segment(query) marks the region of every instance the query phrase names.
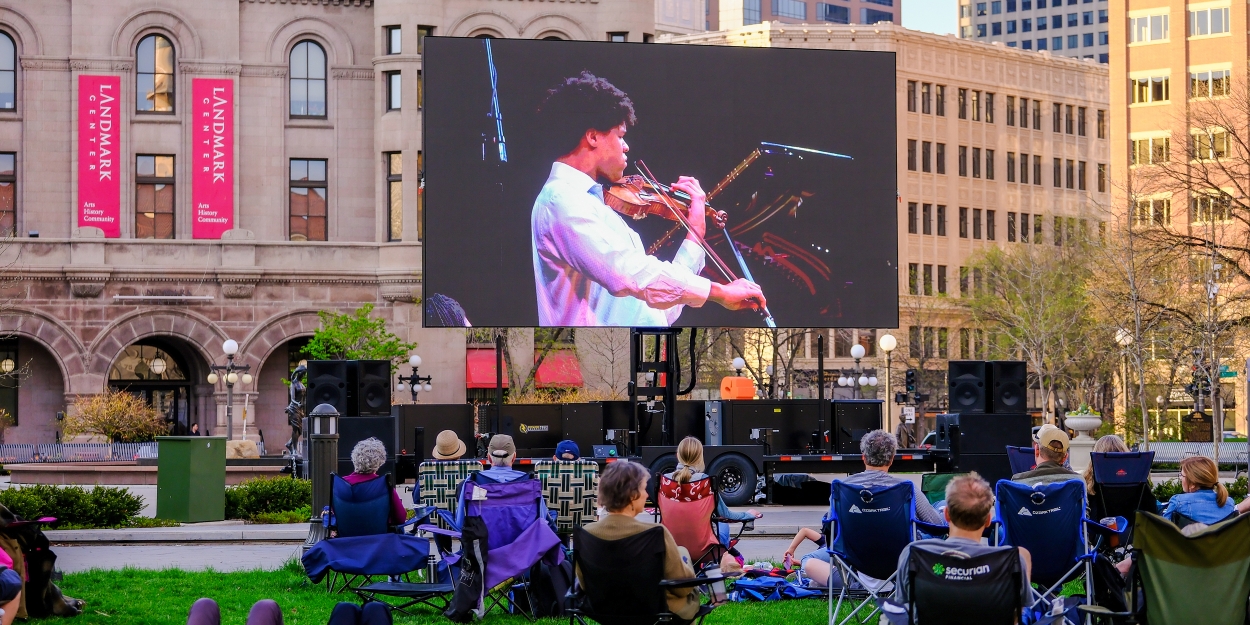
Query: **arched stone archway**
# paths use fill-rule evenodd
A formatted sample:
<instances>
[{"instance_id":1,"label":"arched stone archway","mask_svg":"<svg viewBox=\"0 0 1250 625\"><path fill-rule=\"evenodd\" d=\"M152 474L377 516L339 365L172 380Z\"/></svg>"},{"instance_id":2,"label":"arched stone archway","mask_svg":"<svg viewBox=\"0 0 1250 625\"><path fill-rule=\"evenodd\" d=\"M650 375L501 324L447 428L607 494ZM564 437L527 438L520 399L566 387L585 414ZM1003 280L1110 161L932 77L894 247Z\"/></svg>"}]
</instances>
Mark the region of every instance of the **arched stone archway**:
<instances>
[{"instance_id":1,"label":"arched stone archway","mask_svg":"<svg viewBox=\"0 0 1250 625\"><path fill-rule=\"evenodd\" d=\"M88 371L106 380L108 369L124 348L144 338L156 336L174 337L186 342L204 362L216 362L223 359L222 345L228 337L216 324L207 318L189 311L173 309L156 309L140 311L121 317L105 328L87 350L89 354Z\"/></svg>"},{"instance_id":2,"label":"arched stone archway","mask_svg":"<svg viewBox=\"0 0 1250 625\"><path fill-rule=\"evenodd\" d=\"M75 334L59 320L39 312L20 308L10 310L0 317L0 334L11 335L32 340L48 351L63 380L68 387L66 392L98 392L100 381L91 379L84 356L85 350ZM93 390L87 390L93 380L97 385Z\"/></svg>"}]
</instances>

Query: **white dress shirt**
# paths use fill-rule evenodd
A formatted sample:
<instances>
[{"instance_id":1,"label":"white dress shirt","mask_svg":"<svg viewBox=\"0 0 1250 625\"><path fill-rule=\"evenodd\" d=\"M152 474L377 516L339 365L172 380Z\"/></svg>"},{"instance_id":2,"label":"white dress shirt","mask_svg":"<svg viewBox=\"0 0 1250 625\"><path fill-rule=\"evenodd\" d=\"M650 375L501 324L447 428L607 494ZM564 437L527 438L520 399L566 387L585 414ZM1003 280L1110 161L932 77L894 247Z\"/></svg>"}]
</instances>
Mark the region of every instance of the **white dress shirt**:
<instances>
[{"instance_id":1,"label":"white dress shirt","mask_svg":"<svg viewBox=\"0 0 1250 625\"><path fill-rule=\"evenodd\" d=\"M695 242L684 240L671 263L648 256L640 238L622 216L603 203L602 187L587 174L557 161L533 206L531 218L533 260L540 326L554 327L601 326L640 327L666 327L675 322L685 305L703 306L712 287L709 280L698 275L704 266L705 252Z\"/></svg>"}]
</instances>

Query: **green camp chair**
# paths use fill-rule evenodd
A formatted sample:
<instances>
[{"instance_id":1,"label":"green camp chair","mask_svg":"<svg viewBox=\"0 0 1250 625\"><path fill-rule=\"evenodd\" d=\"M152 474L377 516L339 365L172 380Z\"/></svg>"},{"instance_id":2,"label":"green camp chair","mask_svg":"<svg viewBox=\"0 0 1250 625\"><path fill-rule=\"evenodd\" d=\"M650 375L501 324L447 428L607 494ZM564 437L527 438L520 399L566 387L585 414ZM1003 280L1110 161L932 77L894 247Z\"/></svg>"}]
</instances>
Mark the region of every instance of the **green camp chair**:
<instances>
[{"instance_id":1,"label":"green camp chair","mask_svg":"<svg viewBox=\"0 0 1250 625\"><path fill-rule=\"evenodd\" d=\"M966 474L962 473L927 473L922 475L921 482L921 491L923 492L930 504L934 504L945 499L945 490L949 482L954 478Z\"/></svg>"},{"instance_id":2,"label":"green camp chair","mask_svg":"<svg viewBox=\"0 0 1250 625\"><path fill-rule=\"evenodd\" d=\"M1138 512L1134 532L1134 565L1130 587L1131 607L1129 612L1116 613L1097 606L1080 606L1081 610L1104 622L1125 623L1143 623L1147 617L1151 625L1242 625L1247 622L1247 600L1250 596L1250 514L1213 525L1187 537L1170 521L1155 514ZM1143 591L1145 605L1138 605L1137 587Z\"/></svg>"}]
</instances>

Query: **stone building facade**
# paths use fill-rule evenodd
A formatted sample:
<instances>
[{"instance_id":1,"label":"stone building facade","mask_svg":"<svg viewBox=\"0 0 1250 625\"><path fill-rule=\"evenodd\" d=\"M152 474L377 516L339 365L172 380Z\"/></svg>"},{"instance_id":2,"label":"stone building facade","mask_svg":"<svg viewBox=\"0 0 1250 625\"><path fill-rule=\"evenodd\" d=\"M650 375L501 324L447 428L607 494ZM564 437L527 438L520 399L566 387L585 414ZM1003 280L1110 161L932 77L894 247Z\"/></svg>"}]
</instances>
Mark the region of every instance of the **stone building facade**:
<instances>
[{"instance_id":1,"label":"stone building facade","mask_svg":"<svg viewBox=\"0 0 1250 625\"><path fill-rule=\"evenodd\" d=\"M1081 231L1095 237L1108 219L1111 198L1107 167L1111 159L1108 112L1110 100L1107 66L1088 60L1079 60L915 31L885 23L872 26L767 23L715 32L660 39L677 43L895 52L896 56L897 154L900 327L895 329L846 329L826 331L826 369L851 369L850 347L859 342L868 351L862 366L877 367L880 379L885 356L875 345L880 335L889 331L899 342L892 356L894 391L902 390L903 370L914 367L925 371L934 400L927 409L942 410L947 360L985 358L985 337L973 331L959 297L976 282L965 270L971 256L992 246L1057 245ZM817 345L815 332L809 332L794 360L794 369L810 378L816 367ZM827 395L850 396L850 389L829 384ZM815 390L795 388L795 392L815 396Z\"/></svg>"},{"instance_id":2,"label":"stone building facade","mask_svg":"<svg viewBox=\"0 0 1250 625\"><path fill-rule=\"evenodd\" d=\"M638 0L518 2L495 0L174 0L158 3L141 0L18 2L0 3L0 67L0 210L0 224L15 233L0 249L4 272L0 351L19 365L18 387L0 393L16 412L17 425L7 430L7 443L50 443L58 437L56 415L77 398L113 386L142 391L183 426L198 422L207 432L224 432L225 386L206 383L209 365L225 363L222 342L233 338L240 346L236 360L252 366L253 383L235 385L237 433L246 407L249 433L263 432L272 451L285 440L286 377L296 348L318 327L318 310L348 311L371 302L396 334L419 344L423 372L435 374L434 390L422 395L423 401L464 402L464 332L420 328L421 40L426 35L644 41L653 36L655 4ZM224 79L233 88L231 227L218 238L196 238L192 164L195 158L192 92L197 79ZM120 78L113 159L120 185L118 236L107 238L99 227L80 227L81 79L82 75Z\"/></svg>"}]
</instances>

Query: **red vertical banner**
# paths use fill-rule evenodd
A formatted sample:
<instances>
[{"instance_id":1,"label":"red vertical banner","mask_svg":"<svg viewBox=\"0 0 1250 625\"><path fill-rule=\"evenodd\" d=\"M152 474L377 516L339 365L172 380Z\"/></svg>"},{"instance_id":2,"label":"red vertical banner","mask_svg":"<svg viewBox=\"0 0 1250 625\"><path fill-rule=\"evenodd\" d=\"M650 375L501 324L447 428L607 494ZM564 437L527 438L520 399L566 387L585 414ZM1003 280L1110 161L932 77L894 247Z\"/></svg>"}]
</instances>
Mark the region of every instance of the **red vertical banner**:
<instances>
[{"instance_id":1,"label":"red vertical banner","mask_svg":"<svg viewBox=\"0 0 1250 625\"><path fill-rule=\"evenodd\" d=\"M78 85L78 194L77 223L79 227L99 227L109 239L121 237L120 224L120 76L80 75Z\"/></svg>"},{"instance_id":2,"label":"red vertical banner","mask_svg":"<svg viewBox=\"0 0 1250 625\"><path fill-rule=\"evenodd\" d=\"M233 144L234 122L234 87L232 79L193 79L192 84L193 99L192 210L192 234L195 239L220 239L224 232L233 228L234 192Z\"/></svg>"}]
</instances>

